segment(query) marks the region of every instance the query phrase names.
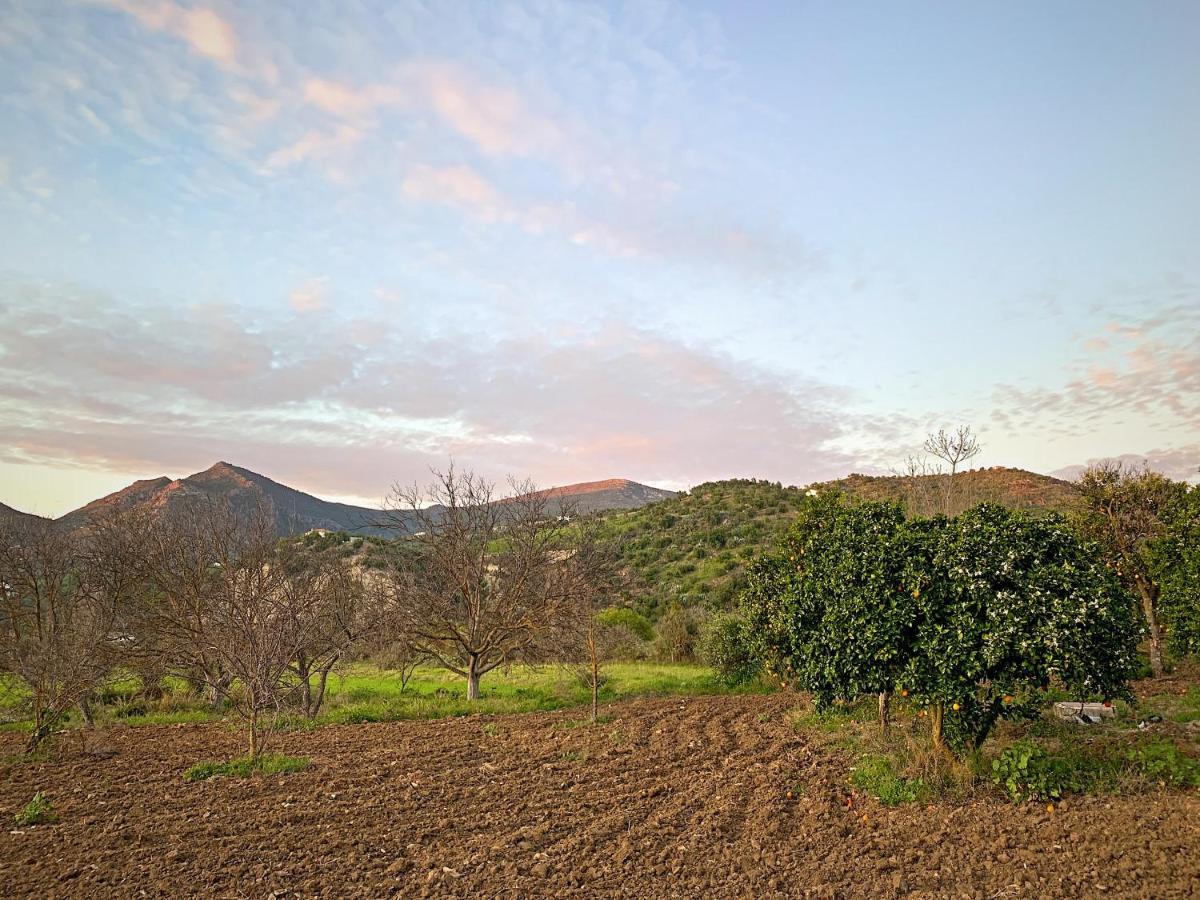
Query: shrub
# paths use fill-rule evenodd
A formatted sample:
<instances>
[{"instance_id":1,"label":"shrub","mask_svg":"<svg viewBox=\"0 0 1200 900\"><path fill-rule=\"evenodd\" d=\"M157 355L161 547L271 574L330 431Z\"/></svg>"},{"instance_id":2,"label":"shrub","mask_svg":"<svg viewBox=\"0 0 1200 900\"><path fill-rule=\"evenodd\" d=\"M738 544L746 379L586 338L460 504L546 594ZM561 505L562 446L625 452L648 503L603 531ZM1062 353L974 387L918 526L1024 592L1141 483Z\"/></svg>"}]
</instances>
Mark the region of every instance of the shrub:
<instances>
[{"instance_id":1,"label":"shrub","mask_svg":"<svg viewBox=\"0 0 1200 900\"><path fill-rule=\"evenodd\" d=\"M692 607L685 608L677 604L672 604L663 615L658 624L655 651L659 659L671 662L691 662L695 660L701 626L705 617L703 611Z\"/></svg>"},{"instance_id":2,"label":"shrub","mask_svg":"<svg viewBox=\"0 0 1200 900\"><path fill-rule=\"evenodd\" d=\"M714 669L722 682L731 687L747 683L757 677L761 670L761 663L749 645L745 619L736 614L722 613L711 618L702 630L700 642L700 657L703 662Z\"/></svg>"},{"instance_id":3,"label":"shrub","mask_svg":"<svg viewBox=\"0 0 1200 900\"><path fill-rule=\"evenodd\" d=\"M615 627L619 626L625 628L643 641L651 641L654 637L654 631L653 626L648 619L628 607L610 607L598 613L598 620L601 625Z\"/></svg>"}]
</instances>

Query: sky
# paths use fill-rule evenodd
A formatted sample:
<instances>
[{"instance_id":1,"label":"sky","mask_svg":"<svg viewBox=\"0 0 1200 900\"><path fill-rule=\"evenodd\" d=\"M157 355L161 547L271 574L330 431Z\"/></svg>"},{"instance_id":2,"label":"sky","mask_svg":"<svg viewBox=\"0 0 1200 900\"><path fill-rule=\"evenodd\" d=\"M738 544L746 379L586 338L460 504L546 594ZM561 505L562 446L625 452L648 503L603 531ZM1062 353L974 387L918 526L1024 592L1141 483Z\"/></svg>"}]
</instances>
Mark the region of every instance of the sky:
<instances>
[{"instance_id":1,"label":"sky","mask_svg":"<svg viewBox=\"0 0 1200 900\"><path fill-rule=\"evenodd\" d=\"M451 459L497 481L512 473L545 486L620 476L675 489L719 477L760 477L794 484L901 467L930 430L970 423L985 449L976 462L1049 471L1130 453L1181 479L1200 469L1200 7L1194 2L816 3L590 2L244 2L0 0L0 502L54 516L141 477L188 475L223 459L323 497L370 504Z\"/></svg>"}]
</instances>

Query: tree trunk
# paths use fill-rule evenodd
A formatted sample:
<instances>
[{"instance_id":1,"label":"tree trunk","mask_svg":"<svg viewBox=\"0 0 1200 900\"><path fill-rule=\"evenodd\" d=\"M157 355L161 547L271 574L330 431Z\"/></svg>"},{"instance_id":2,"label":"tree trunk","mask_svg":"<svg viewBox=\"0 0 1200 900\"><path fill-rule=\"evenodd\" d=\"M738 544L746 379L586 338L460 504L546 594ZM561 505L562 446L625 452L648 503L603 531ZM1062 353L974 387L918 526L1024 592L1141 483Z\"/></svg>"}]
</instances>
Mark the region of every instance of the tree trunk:
<instances>
[{"instance_id":1,"label":"tree trunk","mask_svg":"<svg viewBox=\"0 0 1200 900\"><path fill-rule=\"evenodd\" d=\"M598 697L599 677L598 662L594 656L592 666L591 689L591 725L597 724L598 716Z\"/></svg>"},{"instance_id":2,"label":"tree trunk","mask_svg":"<svg viewBox=\"0 0 1200 900\"><path fill-rule=\"evenodd\" d=\"M90 704L90 697L84 696L78 702L81 715L87 727L94 727L95 723Z\"/></svg>"},{"instance_id":3,"label":"tree trunk","mask_svg":"<svg viewBox=\"0 0 1200 900\"><path fill-rule=\"evenodd\" d=\"M327 682L330 671L330 667L324 667L320 671L317 690L312 699L312 709L310 717L315 718L323 704L323 700L326 692Z\"/></svg>"},{"instance_id":4,"label":"tree trunk","mask_svg":"<svg viewBox=\"0 0 1200 900\"><path fill-rule=\"evenodd\" d=\"M881 729L886 730L890 727L890 702L891 692L886 690L879 693L878 698L878 705L879 721Z\"/></svg>"},{"instance_id":5,"label":"tree trunk","mask_svg":"<svg viewBox=\"0 0 1200 900\"><path fill-rule=\"evenodd\" d=\"M222 677L212 682L207 685L209 696L209 703L213 711L219 711L226 697L231 680L226 677Z\"/></svg>"},{"instance_id":6,"label":"tree trunk","mask_svg":"<svg viewBox=\"0 0 1200 900\"><path fill-rule=\"evenodd\" d=\"M478 701L480 694L480 689L479 684L481 675L478 670L478 659L475 657L471 657L468 664L467 679L467 701Z\"/></svg>"},{"instance_id":7,"label":"tree trunk","mask_svg":"<svg viewBox=\"0 0 1200 900\"><path fill-rule=\"evenodd\" d=\"M254 708L251 713L250 731L249 740L249 756L252 761L257 760L261 752L261 744L259 726L259 714L257 708Z\"/></svg>"},{"instance_id":8,"label":"tree trunk","mask_svg":"<svg viewBox=\"0 0 1200 900\"><path fill-rule=\"evenodd\" d=\"M1145 617L1149 634L1149 653L1151 669L1154 677L1161 677L1164 673L1162 630L1157 618L1156 601L1156 590L1151 586L1139 582L1139 592L1141 596L1143 612Z\"/></svg>"},{"instance_id":9,"label":"tree trunk","mask_svg":"<svg viewBox=\"0 0 1200 900\"><path fill-rule=\"evenodd\" d=\"M36 751L41 743L48 735L50 730L50 726L39 703L35 705L35 717L34 728L26 745L25 754L30 755Z\"/></svg>"},{"instance_id":10,"label":"tree trunk","mask_svg":"<svg viewBox=\"0 0 1200 900\"><path fill-rule=\"evenodd\" d=\"M943 733L943 719L944 707L943 702L939 700L932 704L930 709L931 739L933 747L939 751L943 751L945 747Z\"/></svg>"},{"instance_id":11,"label":"tree trunk","mask_svg":"<svg viewBox=\"0 0 1200 900\"><path fill-rule=\"evenodd\" d=\"M312 708L312 689L310 681L310 675L306 673L300 676L301 700L302 709L307 718L312 718L315 714Z\"/></svg>"}]
</instances>

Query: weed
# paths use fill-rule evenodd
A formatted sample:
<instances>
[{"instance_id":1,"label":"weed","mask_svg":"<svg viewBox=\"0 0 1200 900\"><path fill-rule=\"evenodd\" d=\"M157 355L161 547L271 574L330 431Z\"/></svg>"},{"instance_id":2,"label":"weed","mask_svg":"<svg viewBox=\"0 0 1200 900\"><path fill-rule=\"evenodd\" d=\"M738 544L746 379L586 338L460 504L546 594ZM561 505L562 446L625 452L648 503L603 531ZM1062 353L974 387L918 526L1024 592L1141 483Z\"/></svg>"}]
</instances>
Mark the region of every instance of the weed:
<instances>
[{"instance_id":1,"label":"weed","mask_svg":"<svg viewBox=\"0 0 1200 900\"><path fill-rule=\"evenodd\" d=\"M238 777L242 778L260 775L288 774L305 770L310 764L310 759L303 757L290 757L279 754L266 754L254 759L243 757L223 762L207 761L199 762L188 769L183 776L186 781L195 782L219 776Z\"/></svg>"},{"instance_id":2,"label":"weed","mask_svg":"<svg viewBox=\"0 0 1200 900\"><path fill-rule=\"evenodd\" d=\"M565 761L572 762L579 762L586 761L587 757L587 753L583 751L571 750L573 751L565 751L561 754L561 758Z\"/></svg>"},{"instance_id":3,"label":"weed","mask_svg":"<svg viewBox=\"0 0 1200 900\"><path fill-rule=\"evenodd\" d=\"M1166 739L1155 739L1128 752L1126 757L1138 774L1167 786L1178 787L1200 786L1200 762L1184 754L1176 744Z\"/></svg>"},{"instance_id":4,"label":"weed","mask_svg":"<svg viewBox=\"0 0 1200 900\"><path fill-rule=\"evenodd\" d=\"M497 733L497 729L495 723L489 722L481 725L481 730L483 734L489 737L495 737Z\"/></svg>"},{"instance_id":5,"label":"weed","mask_svg":"<svg viewBox=\"0 0 1200 900\"><path fill-rule=\"evenodd\" d=\"M24 808L14 816L16 826L24 827L42 824L51 824L57 820L57 815L50 801L46 799L42 792L38 791Z\"/></svg>"},{"instance_id":6,"label":"weed","mask_svg":"<svg viewBox=\"0 0 1200 900\"><path fill-rule=\"evenodd\" d=\"M917 802L928 798L930 792L924 780L920 778L907 778L899 772L892 757L878 754L870 754L863 757L853 771L850 782L857 788L876 797L883 805L891 806Z\"/></svg>"}]
</instances>

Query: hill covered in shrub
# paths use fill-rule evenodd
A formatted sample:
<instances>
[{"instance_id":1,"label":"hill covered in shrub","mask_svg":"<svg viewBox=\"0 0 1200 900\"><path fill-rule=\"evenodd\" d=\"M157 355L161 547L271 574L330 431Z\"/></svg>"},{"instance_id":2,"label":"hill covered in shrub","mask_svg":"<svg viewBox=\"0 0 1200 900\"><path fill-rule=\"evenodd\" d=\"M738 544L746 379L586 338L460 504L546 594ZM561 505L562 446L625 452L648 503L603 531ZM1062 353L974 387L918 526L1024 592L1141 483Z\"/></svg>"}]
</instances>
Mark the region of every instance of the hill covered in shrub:
<instances>
[{"instance_id":1,"label":"hill covered in shrub","mask_svg":"<svg viewBox=\"0 0 1200 900\"><path fill-rule=\"evenodd\" d=\"M746 566L762 552L772 547L790 525L808 490L838 490L861 499L895 501L915 509L918 503L936 504L940 489L938 476L903 477L854 475L835 481L800 488L753 478L706 482L671 498L639 509L606 513L603 522L608 535L620 540L622 560L630 577L629 600L637 611L655 620L674 603L686 606L701 605L714 609L728 608L745 584ZM1076 487L1068 482L1019 469L997 467L963 472L956 477L955 495L964 507L992 501L1014 509L1066 511L1079 495Z\"/></svg>"}]
</instances>

